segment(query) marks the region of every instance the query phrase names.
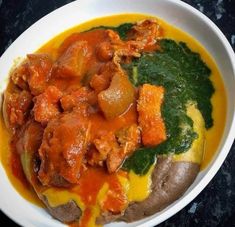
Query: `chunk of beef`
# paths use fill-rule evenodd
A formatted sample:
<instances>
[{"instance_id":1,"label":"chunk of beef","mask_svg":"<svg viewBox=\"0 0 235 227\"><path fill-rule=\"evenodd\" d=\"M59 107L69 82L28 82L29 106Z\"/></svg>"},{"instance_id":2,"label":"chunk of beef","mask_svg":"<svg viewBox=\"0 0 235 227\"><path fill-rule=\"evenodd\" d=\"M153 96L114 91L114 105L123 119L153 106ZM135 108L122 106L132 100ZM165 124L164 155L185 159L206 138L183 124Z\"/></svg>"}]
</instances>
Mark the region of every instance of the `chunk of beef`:
<instances>
[{"instance_id":1,"label":"chunk of beef","mask_svg":"<svg viewBox=\"0 0 235 227\"><path fill-rule=\"evenodd\" d=\"M68 47L68 48L59 58L55 64L53 68L53 76L60 78L65 78L78 77L81 81L84 76L89 66L88 64L92 54L92 50L91 49L86 41L76 41Z\"/></svg>"},{"instance_id":2,"label":"chunk of beef","mask_svg":"<svg viewBox=\"0 0 235 227\"><path fill-rule=\"evenodd\" d=\"M111 30L107 30L107 32L108 36L109 36L113 51L113 59L112 59L115 65L121 70L121 68L120 63L123 61L129 61L134 57L140 57L140 50L143 49L143 45L141 42L137 42L132 40L128 41L124 41L120 39L119 35L115 31Z\"/></svg>"},{"instance_id":3,"label":"chunk of beef","mask_svg":"<svg viewBox=\"0 0 235 227\"><path fill-rule=\"evenodd\" d=\"M153 19L149 19L145 20L138 22L132 28L128 34L128 40L133 40L139 43L142 43L142 48L146 50L154 46L159 38L162 38L163 34L163 31L157 20Z\"/></svg>"},{"instance_id":4,"label":"chunk of beef","mask_svg":"<svg viewBox=\"0 0 235 227\"><path fill-rule=\"evenodd\" d=\"M8 128L13 129L24 124L26 121L30 111L30 108L32 104L32 95L27 91L23 90L23 91L11 93L7 92L5 92L4 97L4 117L6 124Z\"/></svg>"},{"instance_id":5,"label":"chunk of beef","mask_svg":"<svg viewBox=\"0 0 235 227\"><path fill-rule=\"evenodd\" d=\"M89 153L88 159L88 163L93 166L103 166L105 161L106 161L108 155L112 150L116 150L115 151L119 149L119 146L116 140L115 136L113 132L110 132L105 135L104 135L99 138L94 140L93 142L95 146Z\"/></svg>"},{"instance_id":6,"label":"chunk of beef","mask_svg":"<svg viewBox=\"0 0 235 227\"><path fill-rule=\"evenodd\" d=\"M97 102L97 96L93 90L92 92L89 88L85 87L82 87L77 90L65 95L60 99L61 105L64 111L70 111L77 107L81 109L81 105L85 105L86 107L86 104L93 105L95 105Z\"/></svg>"},{"instance_id":7,"label":"chunk of beef","mask_svg":"<svg viewBox=\"0 0 235 227\"><path fill-rule=\"evenodd\" d=\"M133 124L133 125L121 129L116 133L116 137L119 144L119 149L117 150L112 149L108 154L107 156L107 160L106 162L108 170L111 173L117 171L124 161L127 156L137 149L140 143L140 131L137 125Z\"/></svg>"},{"instance_id":8,"label":"chunk of beef","mask_svg":"<svg viewBox=\"0 0 235 227\"><path fill-rule=\"evenodd\" d=\"M97 55L99 59L100 60L105 62L111 60L113 56L114 52L113 46L112 46L110 42L108 42L106 41L101 43L97 46L96 51Z\"/></svg>"},{"instance_id":9,"label":"chunk of beef","mask_svg":"<svg viewBox=\"0 0 235 227\"><path fill-rule=\"evenodd\" d=\"M40 165L39 158L38 150L40 146L42 141L43 133L44 129L41 124L36 122L32 120L29 120L21 129L21 133L17 135L18 138L16 144L16 149L20 157L21 164L23 168L24 173L27 179L32 185L34 187L35 183L38 182L37 178L37 174Z\"/></svg>"},{"instance_id":10,"label":"chunk of beef","mask_svg":"<svg viewBox=\"0 0 235 227\"><path fill-rule=\"evenodd\" d=\"M93 166L97 165L102 166L106 163L107 168L110 173L112 173L118 170L125 159L129 155L139 146L140 142L140 131L136 124L121 129L115 134L112 132L107 133L109 134L104 135L99 138L94 140L95 150L94 148L89 152L88 163Z\"/></svg>"},{"instance_id":11,"label":"chunk of beef","mask_svg":"<svg viewBox=\"0 0 235 227\"><path fill-rule=\"evenodd\" d=\"M44 54L29 54L28 56L27 54L28 61L28 65L29 75L28 82L30 90L33 95L38 95L45 91L45 90L47 86L47 82L50 76L51 71L53 62L49 56L50 55Z\"/></svg>"},{"instance_id":12,"label":"chunk of beef","mask_svg":"<svg viewBox=\"0 0 235 227\"><path fill-rule=\"evenodd\" d=\"M159 48L157 44L157 40L162 37L162 30L160 26L156 20L152 19L150 20L144 20L140 22L133 26L129 33L126 41L121 40L117 32L111 30L107 30L107 33L110 39L111 44L104 44L104 47L101 46L100 55L108 56L113 57L112 60L120 70L121 68L120 64L123 62L128 62L135 58L140 57L142 52L145 51L155 50Z\"/></svg>"},{"instance_id":13,"label":"chunk of beef","mask_svg":"<svg viewBox=\"0 0 235 227\"><path fill-rule=\"evenodd\" d=\"M14 84L15 84L20 88L26 90L30 89L31 93L34 95L38 95L42 93L46 88L48 79L49 79L53 62L52 61L52 60L48 54L29 54L28 53L27 58L24 62L14 69L14 70L11 74L11 78Z\"/></svg>"},{"instance_id":14,"label":"chunk of beef","mask_svg":"<svg viewBox=\"0 0 235 227\"><path fill-rule=\"evenodd\" d=\"M34 120L29 120L24 126L22 129L20 134L19 135L19 140L18 140L16 145L17 151L19 154L24 153L28 153L33 154L37 153L42 141L43 132L44 130L40 123L33 121Z\"/></svg>"},{"instance_id":15,"label":"chunk of beef","mask_svg":"<svg viewBox=\"0 0 235 227\"><path fill-rule=\"evenodd\" d=\"M93 75L90 82L90 86L94 89L96 93L98 93L104 90L106 90L109 86L111 82L113 76L117 70L117 69L116 65L112 62L108 62L102 66L97 74Z\"/></svg>"},{"instance_id":16,"label":"chunk of beef","mask_svg":"<svg viewBox=\"0 0 235 227\"><path fill-rule=\"evenodd\" d=\"M78 183L79 176L82 169L83 162L89 140L90 130L89 122L87 118L78 113L73 112L69 113L63 114L55 119L51 120L48 124L44 132L42 144L39 150L40 160L41 158L41 164L39 174L39 179L43 185L65 187L71 184Z\"/></svg>"},{"instance_id":17,"label":"chunk of beef","mask_svg":"<svg viewBox=\"0 0 235 227\"><path fill-rule=\"evenodd\" d=\"M36 97L34 101L35 103L33 110L34 112L34 116L35 120L42 123L43 124L45 124L50 120L54 118L60 114L58 103L63 93L54 86L49 86L45 91L45 92Z\"/></svg>"},{"instance_id":18,"label":"chunk of beef","mask_svg":"<svg viewBox=\"0 0 235 227\"><path fill-rule=\"evenodd\" d=\"M24 62L14 69L11 74L11 78L12 82L20 88L24 90L28 90L28 80L30 73L29 74L28 62L24 61Z\"/></svg>"},{"instance_id":19,"label":"chunk of beef","mask_svg":"<svg viewBox=\"0 0 235 227\"><path fill-rule=\"evenodd\" d=\"M141 142L140 128L135 124L130 125L132 126L125 127L117 131L116 136L117 140L120 145L120 146L124 148L126 154L129 154L137 148Z\"/></svg>"}]
</instances>

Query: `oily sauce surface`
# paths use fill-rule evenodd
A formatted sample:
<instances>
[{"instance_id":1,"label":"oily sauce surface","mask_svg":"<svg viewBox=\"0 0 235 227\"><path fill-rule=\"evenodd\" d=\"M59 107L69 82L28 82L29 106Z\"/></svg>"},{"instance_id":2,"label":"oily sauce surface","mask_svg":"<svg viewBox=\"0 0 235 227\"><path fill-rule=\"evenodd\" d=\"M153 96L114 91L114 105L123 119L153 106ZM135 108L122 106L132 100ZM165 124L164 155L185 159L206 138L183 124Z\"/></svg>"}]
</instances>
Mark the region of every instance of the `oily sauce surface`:
<instances>
[{"instance_id":1,"label":"oily sauce surface","mask_svg":"<svg viewBox=\"0 0 235 227\"><path fill-rule=\"evenodd\" d=\"M206 167L212 158L219 143L219 139L222 135L224 126L226 111L226 101L225 92L222 80L218 70L215 64L207 52L190 36L160 20L160 22L165 31L165 36L174 39L184 41L194 50L200 53L203 59L209 66L212 70L212 80L216 90L220 92L215 93L212 99L213 106L216 107L220 102L220 108L213 108L214 127L209 130L206 134L206 145L204 159L202 164L202 168ZM81 196L82 202L87 205L80 223L81 226L86 226L92 215L92 210L91 206L96 204L98 195L101 188L105 187L105 183L109 185L109 189L113 192L104 197L102 207L108 211L117 212L126 207L126 199L117 174L110 175L100 168L92 168L87 171L81 171L81 175L79 183L79 188L75 187L71 190ZM99 43L107 41L108 37L102 30L93 31L86 33L78 33L70 35L76 31L83 31L101 25L116 25L125 22L133 22L147 17L143 15L130 15L129 21L126 21L126 16L121 15L95 20L78 26L67 31L50 41L38 50L37 53L46 53L51 55L54 60L60 57L72 43L85 40L93 48ZM20 162L19 155L15 150L13 145L10 150L8 146L9 135L6 131L1 118L1 128L0 132L1 138L1 160L12 183L25 198L38 205L42 205L37 196L33 195L32 190L25 177ZM106 119L99 111L94 110L87 124L90 125L91 138L95 138L105 136L109 131L114 132L124 127L128 127L137 122L136 104L134 102L125 113L111 121ZM59 78L53 79L49 81L49 85L55 85L60 91L69 93L81 87L81 79L76 77L71 79ZM84 79L82 83L85 84L89 83L91 76L104 67L105 63L99 59L94 55L89 56L89 52L95 52L95 49L87 49L87 62L84 64L89 66ZM92 103L97 98L85 92L88 100ZM115 199L115 193L120 196L120 200ZM13 90L10 86L8 90ZM125 177L125 173L120 173ZM55 97L50 97L51 100ZM81 109L86 108L82 106Z\"/></svg>"}]
</instances>

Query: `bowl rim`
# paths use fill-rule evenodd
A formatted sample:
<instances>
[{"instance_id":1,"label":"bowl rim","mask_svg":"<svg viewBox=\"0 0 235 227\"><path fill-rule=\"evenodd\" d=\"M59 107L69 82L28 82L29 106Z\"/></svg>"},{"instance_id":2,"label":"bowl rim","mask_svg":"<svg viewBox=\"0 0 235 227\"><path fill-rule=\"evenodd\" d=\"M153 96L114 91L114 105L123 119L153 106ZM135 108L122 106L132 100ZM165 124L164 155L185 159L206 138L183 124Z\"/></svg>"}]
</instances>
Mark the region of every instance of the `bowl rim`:
<instances>
[{"instance_id":1,"label":"bowl rim","mask_svg":"<svg viewBox=\"0 0 235 227\"><path fill-rule=\"evenodd\" d=\"M233 111L232 118L232 122L227 134L228 136L222 146L215 160L211 162L211 165L205 175L200 180L197 185L196 184L190 192L186 195L177 203L173 206L168 208L167 211L163 212L160 216L154 217L146 222L139 225L139 227L152 226L159 224L172 216L178 212L182 209L188 204L205 188L215 175L219 169L222 165L229 152L234 140L233 131L235 131L235 111ZM213 21L212 21L205 15L190 5L180 0L158 0L161 1L166 1L179 7L183 8L185 10L190 12L203 21L207 26L211 28L222 42L224 48L231 62L233 73L233 77L235 80L235 55L233 50L226 37ZM19 38L23 36L29 30L36 26L41 22L45 20L49 17L57 13L61 10L66 7L70 7L81 2L91 0L79 0L66 4L58 8L47 14L40 19L34 23L27 29L5 50L0 59L4 58L5 54L9 48L17 42ZM17 218L11 213L9 208L4 207L2 203L0 203L0 210L4 213L14 221L19 224L27 226L32 226L32 223L30 223L26 220L24 220ZM155 221L157 217L158 221ZM0 166L4 169L1 164Z\"/></svg>"}]
</instances>

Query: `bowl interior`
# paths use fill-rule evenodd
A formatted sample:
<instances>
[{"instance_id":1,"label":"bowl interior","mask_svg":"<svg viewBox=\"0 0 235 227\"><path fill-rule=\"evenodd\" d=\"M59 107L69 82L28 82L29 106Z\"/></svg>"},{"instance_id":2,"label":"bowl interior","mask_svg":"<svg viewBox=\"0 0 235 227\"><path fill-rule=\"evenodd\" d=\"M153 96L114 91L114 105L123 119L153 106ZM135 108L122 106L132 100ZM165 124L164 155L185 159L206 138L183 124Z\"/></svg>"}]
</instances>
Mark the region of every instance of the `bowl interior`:
<instances>
[{"instance_id":1,"label":"bowl interior","mask_svg":"<svg viewBox=\"0 0 235 227\"><path fill-rule=\"evenodd\" d=\"M133 12L154 15L181 29L190 34L200 42L209 52L216 62L223 78L227 94L228 107L227 114L227 120L223 137L220 144L218 151L209 166L199 174L195 181L183 196L164 210L152 216L137 222L128 224L120 223L110 224L106 226L149 226L158 224L171 216L180 210L199 194L202 189L206 186L218 170L228 153L233 141L233 136L231 132L235 129L234 124L234 117L235 103L233 99L235 90L234 69L234 54L227 40L215 25L211 21L198 11L178 0L134 0L98 0L80 0L69 4L47 15L23 33L8 49L2 56L0 60L0 66L1 70L0 79L0 94L6 88L8 73L13 64L13 60L19 57L23 57L27 54L35 51L46 42L58 34L71 27L91 19L108 15ZM0 196L0 208L9 216L14 220L24 226L62 226L64 225L51 218L49 214L44 210L33 205L23 199L14 189L7 178L2 166L0 166L0 177L1 181Z\"/></svg>"}]
</instances>

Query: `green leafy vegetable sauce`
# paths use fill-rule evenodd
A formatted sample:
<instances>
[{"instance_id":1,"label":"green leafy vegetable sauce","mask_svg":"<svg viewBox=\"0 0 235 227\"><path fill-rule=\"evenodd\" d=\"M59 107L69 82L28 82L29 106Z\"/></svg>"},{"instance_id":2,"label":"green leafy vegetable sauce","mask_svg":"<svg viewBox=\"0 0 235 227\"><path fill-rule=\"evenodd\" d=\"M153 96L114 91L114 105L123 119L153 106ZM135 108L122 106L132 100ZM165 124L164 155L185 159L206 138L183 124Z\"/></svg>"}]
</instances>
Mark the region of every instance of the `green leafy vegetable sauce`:
<instances>
[{"instance_id":1,"label":"green leafy vegetable sauce","mask_svg":"<svg viewBox=\"0 0 235 227\"><path fill-rule=\"evenodd\" d=\"M122 65L128 74L131 81L136 87L146 83L163 86L165 90L164 102L162 106L162 113L167 131L167 140L156 147L143 147L135 151L133 155L128 158L123 164L123 168L127 170L132 170L137 174L145 174L154 162L157 154L170 154L168 153L178 154L187 151L191 146L193 142L197 137L197 133L193 129L193 122L191 118L187 116L186 111L187 105L193 102L197 104L198 109L200 110L205 121L205 125L207 129L213 126L212 111L212 105L210 100L214 92L214 88L209 78L211 73L210 69L207 66L202 60L199 54L191 51L184 42L177 43L173 40L167 39L162 39L159 44L162 50L151 53L144 53L141 57L134 60L129 64ZM131 27L131 24L124 24L115 28L109 28L118 32L124 40L128 31Z\"/></svg>"}]
</instances>

